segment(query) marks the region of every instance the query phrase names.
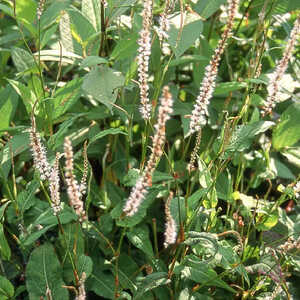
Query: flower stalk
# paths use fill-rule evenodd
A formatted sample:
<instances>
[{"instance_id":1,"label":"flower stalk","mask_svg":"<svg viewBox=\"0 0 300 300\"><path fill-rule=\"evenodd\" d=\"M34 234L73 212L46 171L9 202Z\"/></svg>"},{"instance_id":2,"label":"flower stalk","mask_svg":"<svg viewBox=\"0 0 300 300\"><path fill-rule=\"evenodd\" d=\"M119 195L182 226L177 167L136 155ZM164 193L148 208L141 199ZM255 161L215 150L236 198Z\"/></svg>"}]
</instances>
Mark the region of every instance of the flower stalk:
<instances>
[{"instance_id":1,"label":"flower stalk","mask_svg":"<svg viewBox=\"0 0 300 300\"><path fill-rule=\"evenodd\" d=\"M72 146L71 141L67 136L65 139L64 145L65 163L65 174L67 186L67 191L70 203L70 205L74 208L75 212L79 218L79 221L82 222L86 219L86 215L82 199L82 193L80 192L80 188L76 179L73 173L74 168L73 155L73 150Z\"/></svg>"},{"instance_id":2,"label":"flower stalk","mask_svg":"<svg viewBox=\"0 0 300 300\"><path fill-rule=\"evenodd\" d=\"M170 192L169 196L165 204L166 226L165 224L165 234L164 232L165 238L164 247L166 248L170 245L175 243L176 241L177 236L176 223L173 217L172 218L170 207L171 201L173 197L173 192Z\"/></svg>"},{"instance_id":3,"label":"flower stalk","mask_svg":"<svg viewBox=\"0 0 300 300\"><path fill-rule=\"evenodd\" d=\"M132 190L123 210L127 216L133 216L137 212L139 207L141 203L144 199L148 191L147 189L152 186L152 176L157 164L161 157L163 153L163 149L166 139L165 126L166 122L170 119L170 115L173 111L172 107L173 101L171 95L167 86L163 87L163 94L161 98L161 102L158 113L158 122L154 125L155 133L153 139L152 151L144 171L142 175L138 180L135 186Z\"/></svg>"},{"instance_id":4,"label":"flower stalk","mask_svg":"<svg viewBox=\"0 0 300 300\"><path fill-rule=\"evenodd\" d=\"M262 116L272 113L272 111L276 104L278 100L277 98L279 90L279 83L287 69L289 61L292 55L294 49L298 41L299 36L300 32L300 17L299 15L295 22L285 49L282 57L273 74L272 74L268 89L268 94L267 98L264 103L263 107L261 111Z\"/></svg>"},{"instance_id":5,"label":"flower stalk","mask_svg":"<svg viewBox=\"0 0 300 300\"><path fill-rule=\"evenodd\" d=\"M140 33L140 37L138 41L139 46L138 51L139 53L137 58L138 62L138 73L140 92L140 99L141 101L140 112L144 120L149 120L151 115L151 106L149 98L149 87L148 82L149 76L148 71L149 67L149 63L151 52L151 33L150 28L151 30L152 16L152 0L144 0L144 6L142 14L143 20L143 27Z\"/></svg>"},{"instance_id":6,"label":"flower stalk","mask_svg":"<svg viewBox=\"0 0 300 300\"><path fill-rule=\"evenodd\" d=\"M228 20L224 31L212 57L209 64L205 69L204 77L201 85L199 94L196 100L192 114L190 124L189 134L199 131L206 122L206 117L208 114L208 107L209 101L213 94L215 87L215 83L218 71L219 63L222 55L226 47L228 38L232 35L233 24L234 22L234 18L237 12L239 4L239 0L228 0Z\"/></svg>"}]
</instances>

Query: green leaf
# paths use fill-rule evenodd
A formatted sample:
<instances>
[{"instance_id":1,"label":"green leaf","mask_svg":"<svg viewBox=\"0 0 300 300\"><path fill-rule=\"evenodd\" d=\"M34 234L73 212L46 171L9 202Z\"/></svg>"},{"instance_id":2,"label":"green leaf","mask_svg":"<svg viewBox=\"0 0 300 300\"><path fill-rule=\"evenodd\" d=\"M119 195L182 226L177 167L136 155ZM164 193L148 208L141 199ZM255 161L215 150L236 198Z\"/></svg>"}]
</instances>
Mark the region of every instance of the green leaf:
<instances>
[{"instance_id":1,"label":"green leaf","mask_svg":"<svg viewBox=\"0 0 300 300\"><path fill-rule=\"evenodd\" d=\"M101 25L100 14L101 16L100 7L100 2L97 0L82 0L81 7L82 14L86 17L86 18L93 26L96 31L100 31L101 29Z\"/></svg>"},{"instance_id":2,"label":"green leaf","mask_svg":"<svg viewBox=\"0 0 300 300\"><path fill-rule=\"evenodd\" d=\"M192 231L188 232L188 238L186 239L184 243L187 245L191 246L196 245L200 243L203 243L203 241L206 241L206 243L210 243L215 252L219 251L218 250L218 245L217 241L218 241L216 234L209 233L203 232L199 232Z\"/></svg>"},{"instance_id":3,"label":"green leaf","mask_svg":"<svg viewBox=\"0 0 300 300\"><path fill-rule=\"evenodd\" d=\"M169 67L176 66L184 64L193 63L191 62L206 61L208 63L209 63L209 59L207 57L198 55L184 55L179 58L175 59L173 59L169 65Z\"/></svg>"},{"instance_id":4,"label":"green leaf","mask_svg":"<svg viewBox=\"0 0 300 300\"><path fill-rule=\"evenodd\" d=\"M36 100L36 97L32 90L28 87L20 82L13 80L9 79L7 80L14 89L19 96L21 97L26 108L28 114L30 114L32 110L32 107Z\"/></svg>"},{"instance_id":5,"label":"green leaf","mask_svg":"<svg viewBox=\"0 0 300 300\"><path fill-rule=\"evenodd\" d=\"M75 78L67 83L67 84L57 90L55 94L55 98L53 102L54 108L53 116L52 117L54 120L58 118L69 110L78 100L81 94L81 92L80 88L82 83L82 79L78 78Z\"/></svg>"},{"instance_id":6,"label":"green leaf","mask_svg":"<svg viewBox=\"0 0 300 300\"><path fill-rule=\"evenodd\" d=\"M110 22L114 20L116 18L120 16L125 13L128 9L134 5L137 0L116 0L114 1L109 1L109 7L111 16L110 18Z\"/></svg>"},{"instance_id":7,"label":"green leaf","mask_svg":"<svg viewBox=\"0 0 300 300\"><path fill-rule=\"evenodd\" d=\"M134 168L130 168L132 169L129 169L127 174L126 174L122 180L122 184L125 186L129 187L133 187L136 183L138 179L140 176L140 170Z\"/></svg>"},{"instance_id":8,"label":"green leaf","mask_svg":"<svg viewBox=\"0 0 300 300\"><path fill-rule=\"evenodd\" d=\"M13 15L14 13L12 8L6 5L0 3L0 7L1 11L2 11L6 14L12 17L13 17Z\"/></svg>"},{"instance_id":9,"label":"green leaf","mask_svg":"<svg viewBox=\"0 0 300 300\"><path fill-rule=\"evenodd\" d=\"M50 207L45 211L41 211L34 223L34 225L45 225L58 224L57 217L53 215L53 211L51 207ZM77 217L70 207L66 206L65 205L63 209L59 214L59 216L61 224L66 224L71 222L77 220Z\"/></svg>"},{"instance_id":10,"label":"green leaf","mask_svg":"<svg viewBox=\"0 0 300 300\"><path fill-rule=\"evenodd\" d=\"M234 131L229 144L225 152L225 156L228 155L233 152L238 151L243 151L248 148L251 144L253 139L259 134L264 132L274 125L276 123L269 121L260 121L256 122L252 122L254 123L238 126L236 130Z\"/></svg>"},{"instance_id":11,"label":"green leaf","mask_svg":"<svg viewBox=\"0 0 300 300\"><path fill-rule=\"evenodd\" d=\"M49 244L45 244L35 249L30 256L29 261L26 267L26 284L27 290L31 299L47 298L47 290L50 289L51 293L53 299L69 299L68 293L66 289L62 287L64 284L62 277L62 269L54 250L53 246Z\"/></svg>"},{"instance_id":12,"label":"green leaf","mask_svg":"<svg viewBox=\"0 0 300 300\"><path fill-rule=\"evenodd\" d=\"M11 202L12 201L7 201L7 202L1 205L0 208L0 222L3 222L4 215L6 210L8 206Z\"/></svg>"},{"instance_id":13,"label":"green leaf","mask_svg":"<svg viewBox=\"0 0 300 300\"><path fill-rule=\"evenodd\" d=\"M71 223L63 226L64 234L59 232L59 237L60 247L59 249L61 257L64 257L63 264L63 271L64 279L67 283L71 283L71 282L75 283L75 279L71 260L70 259L70 255L68 255L68 251L70 253L73 261L76 262L77 269L83 271L87 271L87 277L91 272L92 267L90 259L83 256L84 254L84 239L81 227L80 227L79 223Z\"/></svg>"},{"instance_id":14,"label":"green leaf","mask_svg":"<svg viewBox=\"0 0 300 300\"><path fill-rule=\"evenodd\" d=\"M22 24L19 26L24 26L30 31L33 36L37 36L37 31L34 25L36 20L37 3L33 0L19 0L15 2L16 7L15 8L17 20Z\"/></svg>"},{"instance_id":15,"label":"green leaf","mask_svg":"<svg viewBox=\"0 0 300 300\"><path fill-rule=\"evenodd\" d=\"M83 272L85 272L87 278L91 275L93 267L93 263L92 258L84 254L81 254L78 259L77 265L77 269L79 274L80 279L81 277Z\"/></svg>"},{"instance_id":16,"label":"green leaf","mask_svg":"<svg viewBox=\"0 0 300 300\"><path fill-rule=\"evenodd\" d=\"M96 268L91 275L87 281L86 285L88 289L92 291L98 295L107 299L115 299L115 281L114 277L110 274L105 273L100 270L98 269L100 268Z\"/></svg>"},{"instance_id":17,"label":"green leaf","mask_svg":"<svg viewBox=\"0 0 300 300\"><path fill-rule=\"evenodd\" d=\"M111 129L107 129L102 131L91 138L89 142L89 146L96 141L101 138L105 136L110 134L114 135L119 134L127 135L127 133L118 128L109 128Z\"/></svg>"},{"instance_id":18,"label":"green leaf","mask_svg":"<svg viewBox=\"0 0 300 300\"><path fill-rule=\"evenodd\" d=\"M262 213L258 213L257 217L256 218L256 226L257 230L263 231L267 231L274 227L277 223L279 219L278 210L274 210L276 211Z\"/></svg>"},{"instance_id":19,"label":"green leaf","mask_svg":"<svg viewBox=\"0 0 300 300\"><path fill-rule=\"evenodd\" d=\"M226 241L222 241L219 245L217 255L215 256L216 260L219 260L221 265L224 269L231 270L235 271L236 272L245 279L249 286L250 284L249 277L245 268L241 262L239 257L237 254L235 249Z\"/></svg>"},{"instance_id":20,"label":"green leaf","mask_svg":"<svg viewBox=\"0 0 300 300\"><path fill-rule=\"evenodd\" d=\"M83 60L80 65L80 68L83 69L87 67L91 67L100 64L108 64L108 61L105 59L101 57L97 56L89 56L84 59Z\"/></svg>"},{"instance_id":21,"label":"green leaf","mask_svg":"<svg viewBox=\"0 0 300 300\"><path fill-rule=\"evenodd\" d=\"M170 20L170 29L168 33L169 35L169 39L168 41L177 58L181 56L200 36L203 29L203 23L200 17L199 17L194 14L188 13L184 13L184 22L182 32L180 27L181 23L181 15L179 14L174 15Z\"/></svg>"},{"instance_id":22,"label":"green leaf","mask_svg":"<svg viewBox=\"0 0 300 300\"><path fill-rule=\"evenodd\" d=\"M209 266L207 263L201 262L199 260L196 256L189 256L193 259L189 258L187 259L185 265L186 265L181 271L181 275L185 278L192 280L204 286L217 286L221 288L225 289L233 293L236 293L236 291L230 287L227 283L220 279L218 274L211 268Z\"/></svg>"},{"instance_id":23,"label":"green leaf","mask_svg":"<svg viewBox=\"0 0 300 300\"><path fill-rule=\"evenodd\" d=\"M12 59L16 68L17 68L18 72L22 72L31 71L37 72L37 70L35 65L33 56L25 50L21 48L15 47L13 47L11 51Z\"/></svg>"},{"instance_id":24,"label":"green leaf","mask_svg":"<svg viewBox=\"0 0 300 300\"><path fill-rule=\"evenodd\" d=\"M294 103L288 107L283 113L280 118L280 123L274 128L272 140L274 148L277 150L281 149L285 147L294 145L298 141L300 140L300 103Z\"/></svg>"},{"instance_id":25,"label":"green leaf","mask_svg":"<svg viewBox=\"0 0 300 300\"><path fill-rule=\"evenodd\" d=\"M77 34L78 36L82 42L86 42L96 31L93 26L87 18L78 10L73 6L66 10L67 11L70 17L71 25L71 29L73 37L75 36L75 40L76 38Z\"/></svg>"},{"instance_id":26,"label":"green leaf","mask_svg":"<svg viewBox=\"0 0 300 300\"><path fill-rule=\"evenodd\" d=\"M64 142L65 136L68 135L69 128L80 118L87 115L87 113L78 113L73 116L69 118L65 121L60 124L59 127L59 128L56 133L52 135L48 141L48 145L52 147L54 151L55 150L58 149Z\"/></svg>"},{"instance_id":27,"label":"green leaf","mask_svg":"<svg viewBox=\"0 0 300 300\"><path fill-rule=\"evenodd\" d=\"M217 203L218 203L217 194L216 190L214 186L212 186L213 182L210 172L206 165L204 161L200 159L198 159L199 179L200 184L203 188L208 189L207 197L204 198L204 202L203 203L205 208L211 208L216 207Z\"/></svg>"},{"instance_id":28,"label":"green leaf","mask_svg":"<svg viewBox=\"0 0 300 300\"><path fill-rule=\"evenodd\" d=\"M29 137L28 133L24 133L22 134L13 136L11 140L7 143L0 153L0 176L5 179L6 179L10 170L11 166L11 154L13 158L14 157L19 154L28 149L29 147ZM9 153L12 151L12 154Z\"/></svg>"},{"instance_id":29,"label":"green leaf","mask_svg":"<svg viewBox=\"0 0 300 300\"><path fill-rule=\"evenodd\" d=\"M149 258L154 258L154 254L153 252L152 245L149 238L149 230L147 226L143 225L144 226L134 228L129 232L126 233L127 236L131 243L136 247L142 250L145 254L149 256Z\"/></svg>"},{"instance_id":30,"label":"green leaf","mask_svg":"<svg viewBox=\"0 0 300 300\"><path fill-rule=\"evenodd\" d=\"M279 159L275 157L274 160L272 157L271 160L272 165L274 162L274 166L276 170L276 172L278 177L291 180L295 180L296 179L294 174L292 172L287 166L286 164L282 163Z\"/></svg>"},{"instance_id":31,"label":"green leaf","mask_svg":"<svg viewBox=\"0 0 300 300\"><path fill-rule=\"evenodd\" d=\"M0 223L0 251L2 259L7 260L9 261L11 256L11 251L8 243L5 236L4 231L3 225L4 224Z\"/></svg>"},{"instance_id":32,"label":"green leaf","mask_svg":"<svg viewBox=\"0 0 300 300\"><path fill-rule=\"evenodd\" d=\"M82 88L87 95L92 96L96 100L105 105L112 111L112 105L116 100L118 92L117 89L123 86L124 82L124 78L122 74L112 69L107 66L100 66L93 69L89 74L85 75L83 83Z\"/></svg>"},{"instance_id":33,"label":"green leaf","mask_svg":"<svg viewBox=\"0 0 300 300\"><path fill-rule=\"evenodd\" d=\"M167 278L168 274L164 272L157 272L146 276L146 277L140 279L138 283L139 283L138 289L134 298L134 299L138 299L142 297L146 292L154 289L160 286L165 285L171 282L171 280Z\"/></svg>"},{"instance_id":34,"label":"green leaf","mask_svg":"<svg viewBox=\"0 0 300 300\"><path fill-rule=\"evenodd\" d=\"M191 195L187 200L188 202L188 206L191 211L195 210L199 205L200 200L202 199L204 195L206 195L209 189L199 189Z\"/></svg>"},{"instance_id":35,"label":"green leaf","mask_svg":"<svg viewBox=\"0 0 300 300\"><path fill-rule=\"evenodd\" d=\"M23 215L25 211L32 207L35 203L36 201L36 197L35 199L34 195L36 191L39 187L40 185L38 181L33 180L32 182L27 185L26 190L23 190L18 194L17 199L18 206L21 214Z\"/></svg>"},{"instance_id":36,"label":"green leaf","mask_svg":"<svg viewBox=\"0 0 300 300\"><path fill-rule=\"evenodd\" d=\"M42 29L45 29L52 25L55 21L55 23L57 22L57 18L61 12L61 11L66 9L70 6L71 2L71 0L60 0L54 2L48 7L45 9L42 15L40 20L40 24Z\"/></svg>"},{"instance_id":37,"label":"green leaf","mask_svg":"<svg viewBox=\"0 0 300 300\"><path fill-rule=\"evenodd\" d=\"M32 244L37 240L45 233L50 229L55 226L56 226L56 224L52 224L45 227L44 228L26 236L25 240L23 241L21 238L21 244L24 246L28 246Z\"/></svg>"},{"instance_id":38,"label":"green leaf","mask_svg":"<svg viewBox=\"0 0 300 300\"><path fill-rule=\"evenodd\" d=\"M121 252L119 257L118 264L118 274L120 282L120 286L121 285L123 289L129 289L133 292L135 292L137 288L133 281L132 281L135 276L136 272L138 272L139 268L135 261L134 261L132 257L123 252L122 254ZM114 264L110 264L110 268L114 275L115 277L116 275L116 269Z\"/></svg>"},{"instance_id":39,"label":"green leaf","mask_svg":"<svg viewBox=\"0 0 300 300\"><path fill-rule=\"evenodd\" d=\"M14 295L14 288L10 281L6 278L0 275L0 295L3 300L12 298Z\"/></svg>"},{"instance_id":40,"label":"green leaf","mask_svg":"<svg viewBox=\"0 0 300 300\"><path fill-rule=\"evenodd\" d=\"M0 116L1 114L0 123L0 130L9 127L10 122L13 118L18 104L18 97L15 91L9 86L7 86L7 87L1 90L0 93Z\"/></svg>"},{"instance_id":41,"label":"green leaf","mask_svg":"<svg viewBox=\"0 0 300 300\"><path fill-rule=\"evenodd\" d=\"M133 33L124 37L119 41L118 41L111 54L110 59L114 60L118 60L127 59L131 57L136 55L138 47L139 47L137 41L139 37L137 33Z\"/></svg>"},{"instance_id":42,"label":"green leaf","mask_svg":"<svg viewBox=\"0 0 300 300\"><path fill-rule=\"evenodd\" d=\"M214 95L218 95L227 94L230 92L242 89L247 87L247 83L243 82L225 82L223 83L219 83L216 87L214 91Z\"/></svg>"},{"instance_id":43,"label":"green leaf","mask_svg":"<svg viewBox=\"0 0 300 300\"><path fill-rule=\"evenodd\" d=\"M226 0L203 0L201 1L197 1L196 4L192 5L194 10L203 18L207 19L219 9L221 5L226 3Z\"/></svg>"}]
</instances>

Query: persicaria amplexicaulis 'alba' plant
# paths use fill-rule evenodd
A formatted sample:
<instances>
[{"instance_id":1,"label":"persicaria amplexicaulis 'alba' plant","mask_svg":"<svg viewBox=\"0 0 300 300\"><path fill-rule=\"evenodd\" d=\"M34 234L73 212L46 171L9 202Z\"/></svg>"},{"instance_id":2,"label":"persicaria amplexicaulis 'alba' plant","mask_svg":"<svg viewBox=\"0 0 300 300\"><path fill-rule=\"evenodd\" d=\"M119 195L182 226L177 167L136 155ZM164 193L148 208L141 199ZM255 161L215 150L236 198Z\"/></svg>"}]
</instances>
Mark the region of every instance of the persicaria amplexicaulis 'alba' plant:
<instances>
[{"instance_id":1,"label":"persicaria amplexicaulis 'alba' plant","mask_svg":"<svg viewBox=\"0 0 300 300\"><path fill-rule=\"evenodd\" d=\"M49 179L51 174L50 169L51 171L51 169L48 162L46 154L46 150L41 141L41 138L39 132L37 132L36 125L35 117L32 114L31 121L31 127L29 132L30 134L30 144L34 162L34 166L37 171L39 171L41 180Z\"/></svg>"},{"instance_id":2,"label":"persicaria amplexicaulis 'alba' plant","mask_svg":"<svg viewBox=\"0 0 300 300\"><path fill-rule=\"evenodd\" d=\"M73 156L73 150L72 146L71 141L68 137L66 137L64 143L65 166L65 174L67 186L67 191L70 203L70 205L74 208L75 212L79 218L80 223L81 222L85 220L86 220L86 215L83 202L82 199L82 194L80 191L80 186L79 186L75 177L73 173L74 169Z\"/></svg>"},{"instance_id":3,"label":"persicaria amplexicaulis 'alba' plant","mask_svg":"<svg viewBox=\"0 0 300 300\"><path fill-rule=\"evenodd\" d=\"M147 189L152 185L152 176L155 169L156 165L163 153L163 148L165 143L166 137L165 128L166 122L170 119L170 115L173 111L172 107L173 101L171 95L167 86L163 87L163 93L161 98L159 107L157 123L154 125L155 133L153 140L152 152L142 175L137 181L135 186L132 190L123 210L127 216L132 216L137 212L139 207L141 203L144 199L147 193Z\"/></svg>"},{"instance_id":4,"label":"persicaria amplexicaulis 'alba' plant","mask_svg":"<svg viewBox=\"0 0 300 300\"><path fill-rule=\"evenodd\" d=\"M165 240L164 245L166 249L169 245L170 245L175 243L176 241L177 234L176 223L174 219L171 214L170 206L173 196L173 192L170 192L170 194L165 204L165 210L166 220L164 236L165 236Z\"/></svg>"},{"instance_id":5,"label":"persicaria amplexicaulis 'alba' plant","mask_svg":"<svg viewBox=\"0 0 300 300\"><path fill-rule=\"evenodd\" d=\"M48 180L49 184L51 204L53 211L54 215L56 215L60 212L62 208L61 206L59 186L60 181L59 174L59 162L60 154L58 153L56 154L56 158L55 162L54 167L51 167L48 161L46 154L46 149L42 144L40 135L36 128L36 123L34 115L32 115L31 120L32 122L30 130L30 142L31 150L33 155L34 165L35 169L40 173L41 180Z\"/></svg>"},{"instance_id":6,"label":"persicaria amplexicaulis 'alba' plant","mask_svg":"<svg viewBox=\"0 0 300 300\"><path fill-rule=\"evenodd\" d=\"M288 66L288 63L291 57L296 44L298 42L300 31L300 17L299 15L295 22L285 49L282 57L274 72L271 77L271 81L269 82L268 89L268 95L261 112L262 116L264 116L271 113L276 104L277 100L277 96L279 91L279 83L286 70Z\"/></svg>"},{"instance_id":7,"label":"persicaria amplexicaulis 'alba' plant","mask_svg":"<svg viewBox=\"0 0 300 300\"><path fill-rule=\"evenodd\" d=\"M40 19L44 9L44 7L46 0L40 0L37 8L37 17L39 21Z\"/></svg>"},{"instance_id":8,"label":"persicaria amplexicaulis 'alba' plant","mask_svg":"<svg viewBox=\"0 0 300 300\"><path fill-rule=\"evenodd\" d=\"M49 180L49 186L51 198L51 204L53 211L53 215L57 215L62 209L60 198L60 186L59 167L59 160L61 156L60 153L56 153L56 157L54 166L52 169L51 174Z\"/></svg>"},{"instance_id":9,"label":"persicaria amplexicaulis 'alba' plant","mask_svg":"<svg viewBox=\"0 0 300 300\"><path fill-rule=\"evenodd\" d=\"M189 134L199 131L202 125L206 124L206 117L208 114L208 105L214 91L216 78L218 72L218 68L222 53L224 52L228 39L231 35L233 26L234 18L237 12L239 4L239 0L227 0L228 8L228 19L225 30L222 35L215 50L214 54L208 66L206 67L204 77L201 85L199 94L196 100L192 114L190 124Z\"/></svg>"},{"instance_id":10,"label":"persicaria amplexicaulis 'alba' plant","mask_svg":"<svg viewBox=\"0 0 300 300\"><path fill-rule=\"evenodd\" d=\"M170 9L170 0L166 1L166 2L164 10L161 15L159 19L159 27L155 27L159 40L161 44L162 53L166 55L169 54L170 50L169 43L168 45L167 41L169 37L168 32L170 28L169 20L168 17L168 13Z\"/></svg>"},{"instance_id":11,"label":"persicaria amplexicaulis 'alba' plant","mask_svg":"<svg viewBox=\"0 0 300 300\"><path fill-rule=\"evenodd\" d=\"M148 120L150 119L151 111L152 106L151 106L149 98L149 87L148 82L149 76L148 71L149 67L149 63L151 52L151 35L152 13L152 0L144 0L143 3L144 5L142 14L143 20L143 27L140 33L140 37L138 41L139 46L138 51L138 58L137 56L138 64L138 73L140 93L140 99L141 103L140 110L143 119Z\"/></svg>"}]
</instances>

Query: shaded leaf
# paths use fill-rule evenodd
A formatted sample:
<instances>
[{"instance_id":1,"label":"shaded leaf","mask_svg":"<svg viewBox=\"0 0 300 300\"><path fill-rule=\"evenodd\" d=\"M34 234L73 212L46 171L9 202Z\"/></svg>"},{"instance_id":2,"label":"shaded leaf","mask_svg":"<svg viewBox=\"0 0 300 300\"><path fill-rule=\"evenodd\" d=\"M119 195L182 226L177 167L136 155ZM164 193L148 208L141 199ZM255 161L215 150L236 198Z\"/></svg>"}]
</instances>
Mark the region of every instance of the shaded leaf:
<instances>
[{"instance_id":1,"label":"shaded leaf","mask_svg":"<svg viewBox=\"0 0 300 300\"><path fill-rule=\"evenodd\" d=\"M13 136L10 140L4 147L0 153L0 176L5 179L6 179L10 170L11 166L11 156L10 151L12 151L12 157L14 157L19 154L28 149L29 147L29 135L28 133L24 133L22 134Z\"/></svg>"},{"instance_id":2,"label":"shaded leaf","mask_svg":"<svg viewBox=\"0 0 300 300\"><path fill-rule=\"evenodd\" d=\"M170 20L170 29L168 33L169 37L168 41L177 58L183 54L196 40L200 35L203 29L203 23L200 17L190 13L184 13L184 22L182 31L180 27L181 23L181 15L179 14L174 15Z\"/></svg>"},{"instance_id":3,"label":"shaded leaf","mask_svg":"<svg viewBox=\"0 0 300 300\"><path fill-rule=\"evenodd\" d=\"M105 273L98 269L94 270L90 277L88 279L86 284L87 288L95 293L99 296L103 297L107 299L115 299L115 281L114 277L110 274Z\"/></svg>"},{"instance_id":4,"label":"shaded leaf","mask_svg":"<svg viewBox=\"0 0 300 300\"><path fill-rule=\"evenodd\" d=\"M197 1L196 4L193 5L193 9L204 18L207 19L219 9L221 5L226 3L226 0L204 0L202 1Z\"/></svg>"},{"instance_id":5,"label":"shaded leaf","mask_svg":"<svg viewBox=\"0 0 300 300\"><path fill-rule=\"evenodd\" d=\"M82 82L82 79L78 78L75 78L67 83L66 85L56 91L55 96L53 103L54 106L53 119L56 119L65 113L76 103L79 98L81 94L81 90L80 90Z\"/></svg>"},{"instance_id":6,"label":"shaded leaf","mask_svg":"<svg viewBox=\"0 0 300 300\"><path fill-rule=\"evenodd\" d=\"M81 278L83 272L85 272L87 278L91 275L93 267L93 263L92 258L84 254L81 254L78 259L77 266L78 273L80 278Z\"/></svg>"},{"instance_id":7,"label":"shaded leaf","mask_svg":"<svg viewBox=\"0 0 300 300\"><path fill-rule=\"evenodd\" d=\"M102 131L91 138L88 145L90 146L93 143L97 140L105 136L110 134L114 135L119 134L127 135L127 133L118 128L109 128L111 129L107 129Z\"/></svg>"},{"instance_id":8,"label":"shaded leaf","mask_svg":"<svg viewBox=\"0 0 300 300\"><path fill-rule=\"evenodd\" d=\"M188 279L190 279L205 286L217 286L221 288L223 288L233 293L236 293L236 291L230 287L227 283L220 279L218 274L211 268L210 268L208 264L199 261L195 261L194 258L199 260L198 259L197 257L191 256L194 259L188 258L186 261L185 265L186 265L181 271L182 276Z\"/></svg>"},{"instance_id":9,"label":"shaded leaf","mask_svg":"<svg viewBox=\"0 0 300 300\"><path fill-rule=\"evenodd\" d=\"M134 299L138 299L142 297L146 292L154 289L162 285L165 285L171 282L171 281L167 276L168 274L164 272L156 272L158 273L153 273L145 277L140 279L138 283L139 283L138 289L134 298Z\"/></svg>"},{"instance_id":10,"label":"shaded leaf","mask_svg":"<svg viewBox=\"0 0 300 300\"><path fill-rule=\"evenodd\" d=\"M21 244L22 242L23 246L28 246L32 244L37 240L45 233L50 229L55 226L57 225L55 224L52 225L49 225L40 230L36 231L33 233L28 235L24 241L23 242L21 238Z\"/></svg>"},{"instance_id":11,"label":"shaded leaf","mask_svg":"<svg viewBox=\"0 0 300 300\"><path fill-rule=\"evenodd\" d=\"M214 91L214 95L219 95L226 94L230 92L242 89L247 87L247 83L243 82L227 82L223 83L219 83L216 87Z\"/></svg>"},{"instance_id":12,"label":"shaded leaf","mask_svg":"<svg viewBox=\"0 0 300 300\"><path fill-rule=\"evenodd\" d=\"M100 64L108 64L108 61L105 59L101 57L97 56L89 56L85 58L84 58L80 65L80 69L81 67L82 69L87 67L91 67Z\"/></svg>"},{"instance_id":13,"label":"shaded leaf","mask_svg":"<svg viewBox=\"0 0 300 300\"><path fill-rule=\"evenodd\" d=\"M131 243L136 247L140 249L147 255L151 258L155 257L154 256L152 245L149 238L149 230L148 228L145 224L144 226L133 228L132 231L126 233L127 236Z\"/></svg>"},{"instance_id":14,"label":"shaded leaf","mask_svg":"<svg viewBox=\"0 0 300 300\"><path fill-rule=\"evenodd\" d=\"M13 47L11 51L12 58L16 68L17 68L18 72L24 72L30 70L32 70L37 67L35 65L33 56L25 50L21 48L15 47ZM37 72L37 68L35 71Z\"/></svg>"},{"instance_id":15,"label":"shaded leaf","mask_svg":"<svg viewBox=\"0 0 300 300\"><path fill-rule=\"evenodd\" d=\"M0 295L2 300L8 299L14 296L14 288L10 281L6 278L2 276L0 276ZM2 298L3 297L5 298Z\"/></svg>"},{"instance_id":16,"label":"shaded leaf","mask_svg":"<svg viewBox=\"0 0 300 300\"><path fill-rule=\"evenodd\" d=\"M106 66L100 66L93 69L89 74L85 75L83 83L82 88L87 95L92 96L96 100L105 105L111 110L112 109L112 105L116 100L118 91L117 89L121 87L124 83L124 78L121 73Z\"/></svg>"},{"instance_id":17,"label":"shaded leaf","mask_svg":"<svg viewBox=\"0 0 300 300\"><path fill-rule=\"evenodd\" d=\"M5 236L4 231L3 225L4 224L0 223L0 251L2 259L7 260L9 261L11 256L11 251L8 243Z\"/></svg>"},{"instance_id":18,"label":"shaded leaf","mask_svg":"<svg viewBox=\"0 0 300 300\"><path fill-rule=\"evenodd\" d=\"M239 151L243 151L248 148L251 144L253 139L260 133L264 132L274 125L276 123L269 121L257 121L259 122L254 122L250 124L242 125L238 126L236 130L234 131L229 144L225 152L225 157L231 153L232 152Z\"/></svg>"},{"instance_id":19,"label":"shaded leaf","mask_svg":"<svg viewBox=\"0 0 300 300\"><path fill-rule=\"evenodd\" d=\"M45 244L35 249L30 256L29 261L26 268L26 284L27 290L31 299L39 299L42 297L46 298L47 289L51 289L51 294L53 299L69 299L67 290L61 286L65 285L62 278L62 269L60 264L55 253L53 246L49 244Z\"/></svg>"},{"instance_id":20,"label":"shaded leaf","mask_svg":"<svg viewBox=\"0 0 300 300\"><path fill-rule=\"evenodd\" d=\"M4 129L8 127L9 127L10 122L13 118L18 104L18 97L15 91L9 86L7 86L7 87L1 90L0 93L0 116L1 114L0 123L0 130Z\"/></svg>"},{"instance_id":21,"label":"shaded leaf","mask_svg":"<svg viewBox=\"0 0 300 300\"><path fill-rule=\"evenodd\" d=\"M300 103L294 103L288 107L281 115L279 124L274 128L272 140L274 148L277 150L289 146L291 146L300 140Z\"/></svg>"}]
</instances>

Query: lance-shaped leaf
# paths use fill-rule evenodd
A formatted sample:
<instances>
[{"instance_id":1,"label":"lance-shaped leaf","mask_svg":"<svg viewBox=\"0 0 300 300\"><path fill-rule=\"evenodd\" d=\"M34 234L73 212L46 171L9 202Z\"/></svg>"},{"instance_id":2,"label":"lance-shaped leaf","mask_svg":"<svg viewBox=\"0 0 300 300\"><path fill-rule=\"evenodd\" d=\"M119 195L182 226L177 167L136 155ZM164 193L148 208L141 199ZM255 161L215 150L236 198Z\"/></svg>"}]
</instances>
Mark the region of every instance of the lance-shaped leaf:
<instances>
[{"instance_id":1,"label":"lance-shaped leaf","mask_svg":"<svg viewBox=\"0 0 300 300\"><path fill-rule=\"evenodd\" d=\"M29 296L31 300L39 299L43 298L47 299L47 294L51 293L52 299L61 299L59 300L69 299L67 290L61 286L65 285L62 278L62 269L57 257L54 251L54 248L49 244L45 244L35 249L32 253L29 260L28 264L26 268L26 285Z\"/></svg>"}]
</instances>

